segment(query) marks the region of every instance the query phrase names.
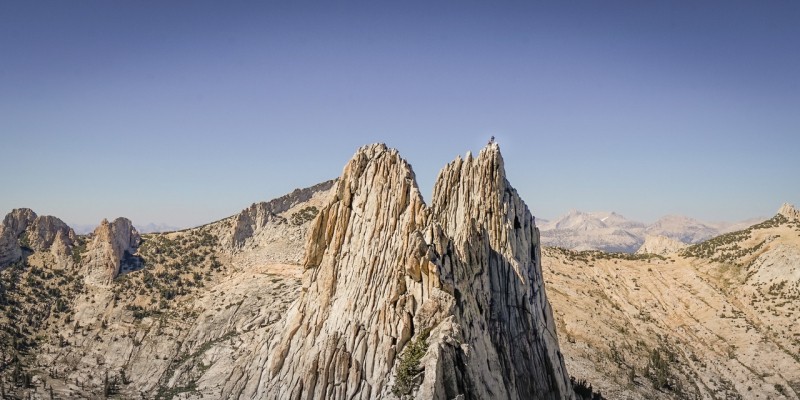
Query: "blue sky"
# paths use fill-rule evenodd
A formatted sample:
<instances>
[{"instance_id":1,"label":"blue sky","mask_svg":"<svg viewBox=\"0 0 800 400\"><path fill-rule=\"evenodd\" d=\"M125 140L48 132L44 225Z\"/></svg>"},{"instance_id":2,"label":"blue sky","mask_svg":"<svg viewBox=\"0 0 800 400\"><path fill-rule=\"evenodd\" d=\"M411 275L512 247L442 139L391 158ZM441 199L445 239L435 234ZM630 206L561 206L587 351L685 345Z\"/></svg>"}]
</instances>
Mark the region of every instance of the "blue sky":
<instances>
[{"instance_id":1,"label":"blue sky","mask_svg":"<svg viewBox=\"0 0 800 400\"><path fill-rule=\"evenodd\" d=\"M0 5L0 213L22 206L81 225L125 215L140 224L155 222L188 227L232 215L245 207L335 177L359 146L379 141L399 149L414 167L422 191L428 199L439 169L460 154L481 149L492 134L500 141L509 178L536 217L551 219L572 209L616 212L648 223L670 212L715 221L773 215L782 202L800 202L800 2L364 2L250 2L157 1L7 2Z\"/></svg>"}]
</instances>

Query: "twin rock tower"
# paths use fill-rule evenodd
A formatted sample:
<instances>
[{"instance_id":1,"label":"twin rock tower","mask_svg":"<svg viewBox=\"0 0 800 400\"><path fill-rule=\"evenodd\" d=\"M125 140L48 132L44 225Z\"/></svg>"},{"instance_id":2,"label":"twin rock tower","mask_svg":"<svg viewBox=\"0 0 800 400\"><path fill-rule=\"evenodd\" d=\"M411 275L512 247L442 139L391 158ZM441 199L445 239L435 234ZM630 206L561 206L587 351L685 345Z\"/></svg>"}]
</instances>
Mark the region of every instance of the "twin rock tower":
<instances>
[{"instance_id":1,"label":"twin rock tower","mask_svg":"<svg viewBox=\"0 0 800 400\"><path fill-rule=\"evenodd\" d=\"M440 171L430 207L424 203L410 165L395 150L378 143L358 149L336 182L329 201L316 218L307 236L302 292L286 316L250 357L241 360L222 394L224 398L312 399L374 399L397 398L393 392L400 358L411 344L427 336L427 350L419 361L425 373L416 377L416 399L571 399L575 398L558 344L551 308L546 296L542 274L539 233L530 211L506 178L498 144L490 143L475 157L458 158Z\"/></svg>"}]
</instances>

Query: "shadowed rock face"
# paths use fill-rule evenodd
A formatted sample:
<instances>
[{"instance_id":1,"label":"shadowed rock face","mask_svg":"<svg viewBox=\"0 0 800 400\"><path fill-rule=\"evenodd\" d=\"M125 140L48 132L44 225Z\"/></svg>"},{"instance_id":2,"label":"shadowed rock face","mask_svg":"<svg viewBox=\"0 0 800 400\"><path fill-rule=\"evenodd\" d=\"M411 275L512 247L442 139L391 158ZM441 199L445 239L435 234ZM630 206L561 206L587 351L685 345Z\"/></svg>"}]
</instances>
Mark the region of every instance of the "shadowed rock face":
<instances>
[{"instance_id":1,"label":"shadowed rock face","mask_svg":"<svg viewBox=\"0 0 800 400\"><path fill-rule=\"evenodd\" d=\"M302 292L270 343L238 369L223 392L223 397L306 399L362 399L391 398L398 361L409 341L429 332L428 351L420 361L426 370L415 395L418 399L451 399L463 394L465 399L552 399L573 397L556 336L554 323L542 280L539 235L529 211L505 177L502 158L497 144L488 145L477 158L458 159L441 171L430 208L424 204L409 164L381 143L360 148L338 179L329 203L320 212L308 234Z\"/></svg>"},{"instance_id":2,"label":"shadowed rock face","mask_svg":"<svg viewBox=\"0 0 800 400\"><path fill-rule=\"evenodd\" d=\"M110 223L105 218L94 231L93 239L87 250L87 260L85 265L88 279L97 283L106 283L115 278L119 275L120 263L126 251L133 254L141 241L139 234L127 218L118 218Z\"/></svg>"},{"instance_id":3,"label":"shadowed rock face","mask_svg":"<svg viewBox=\"0 0 800 400\"><path fill-rule=\"evenodd\" d=\"M486 147L475 160L468 154L465 160L458 159L441 171L435 187L432 202L434 224L440 223L450 244L444 249L444 240L436 241L436 252L445 268L440 271L440 279L453 286L457 302L453 318L462 328L464 340L478 356L463 357L465 365L463 388L455 394L465 394L466 398L499 398L522 399L571 397L571 388L559 349L551 309L546 297L542 276L539 232L527 207L506 179L503 161L497 144ZM450 345L446 352L454 365L458 365L458 349ZM439 394L426 385L435 385L426 374L421 393ZM444 372L443 381L455 379Z\"/></svg>"}]
</instances>

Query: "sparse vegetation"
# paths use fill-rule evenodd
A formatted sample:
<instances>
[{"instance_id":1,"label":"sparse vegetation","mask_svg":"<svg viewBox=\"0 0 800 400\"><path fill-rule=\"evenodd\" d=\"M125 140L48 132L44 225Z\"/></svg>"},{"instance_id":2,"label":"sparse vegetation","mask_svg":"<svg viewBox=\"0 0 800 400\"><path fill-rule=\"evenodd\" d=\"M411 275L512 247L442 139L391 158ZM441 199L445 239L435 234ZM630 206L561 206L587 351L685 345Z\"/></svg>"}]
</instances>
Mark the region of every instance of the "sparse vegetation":
<instances>
[{"instance_id":1,"label":"sparse vegetation","mask_svg":"<svg viewBox=\"0 0 800 400\"><path fill-rule=\"evenodd\" d=\"M680 254L685 257L690 257L705 258L715 262L725 262L751 254L760 249L764 245L764 241L751 248L741 248L739 244L751 238L753 231L763 229L773 228L778 226L787 222L787 218L779 214L772 218L743 230L727 233L688 247L682 250Z\"/></svg>"},{"instance_id":2,"label":"sparse vegetation","mask_svg":"<svg viewBox=\"0 0 800 400\"><path fill-rule=\"evenodd\" d=\"M290 218L292 224L298 226L304 224L304 223L312 220L316 217L319 212L317 208L313 206L308 207L304 208L297 212L292 214Z\"/></svg>"},{"instance_id":3,"label":"sparse vegetation","mask_svg":"<svg viewBox=\"0 0 800 400\"><path fill-rule=\"evenodd\" d=\"M72 255L74 264L80 264L82 260L83 255L87 249L87 245L88 241L85 237L79 236L76 240L72 249Z\"/></svg>"},{"instance_id":4,"label":"sparse vegetation","mask_svg":"<svg viewBox=\"0 0 800 400\"><path fill-rule=\"evenodd\" d=\"M585 250L581 251L568 249L561 247L546 247L544 251L549 251L553 254L561 255L571 262L580 261L588 264L593 261L600 260L626 260L630 261L645 260L650 260L654 259L661 260L666 260L666 257L656 254L645 253L643 254L637 254L614 252L611 253L599 250Z\"/></svg>"},{"instance_id":5,"label":"sparse vegetation","mask_svg":"<svg viewBox=\"0 0 800 400\"><path fill-rule=\"evenodd\" d=\"M570 377L571 384L574 392L578 400L605 400L605 399L600 392L594 392L591 384L587 384L586 380L578 380L574 377Z\"/></svg>"},{"instance_id":6,"label":"sparse vegetation","mask_svg":"<svg viewBox=\"0 0 800 400\"><path fill-rule=\"evenodd\" d=\"M395 384L392 389L392 393L402 399L411 395L414 388L413 379L416 375L420 373L419 363L420 359L424 356L428 349L427 339L429 335L429 330L421 333L415 341L409 343L406 347L403 354L400 359Z\"/></svg>"}]
</instances>

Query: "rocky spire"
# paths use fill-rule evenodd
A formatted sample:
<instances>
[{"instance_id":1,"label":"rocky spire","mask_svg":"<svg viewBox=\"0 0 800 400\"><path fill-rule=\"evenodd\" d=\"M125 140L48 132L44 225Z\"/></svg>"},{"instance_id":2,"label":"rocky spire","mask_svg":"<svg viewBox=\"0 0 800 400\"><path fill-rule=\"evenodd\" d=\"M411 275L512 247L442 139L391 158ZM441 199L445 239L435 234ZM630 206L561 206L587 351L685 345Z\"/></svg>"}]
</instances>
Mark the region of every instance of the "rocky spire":
<instances>
[{"instance_id":1,"label":"rocky spire","mask_svg":"<svg viewBox=\"0 0 800 400\"><path fill-rule=\"evenodd\" d=\"M793 204L784 203L780 209L779 208L778 214L784 216L790 220L796 219L800 219L800 210L795 209Z\"/></svg>"},{"instance_id":2,"label":"rocky spire","mask_svg":"<svg viewBox=\"0 0 800 400\"><path fill-rule=\"evenodd\" d=\"M35 252L49 251L59 260L70 262L66 256L71 254L71 248L76 237L74 232L64 221L52 216L37 216L31 209L23 208L14 210L6 216L0 229L0 267L5 266L22 258L22 244ZM20 239L24 239L24 243L20 243Z\"/></svg>"},{"instance_id":3,"label":"rocky spire","mask_svg":"<svg viewBox=\"0 0 800 400\"><path fill-rule=\"evenodd\" d=\"M55 242L58 241L57 247L61 249L68 249L72 244L76 236L74 232L68 225L58 218L53 216L40 216L33 221L28 228L28 239L31 249L35 251L45 251L51 249Z\"/></svg>"},{"instance_id":4,"label":"rocky spire","mask_svg":"<svg viewBox=\"0 0 800 400\"><path fill-rule=\"evenodd\" d=\"M655 254L665 256L679 251L689 246L688 244L679 241L662 235L648 235L645 240L644 244L636 251L636 254Z\"/></svg>"},{"instance_id":5,"label":"rocky spire","mask_svg":"<svg viewBox=\"0 0 800 400\"><path fill-rule=\"evenodd\" d=\"M410 167L396 152L381 144L362 147L347 165L335 187L329 204L320 211L309 232L301 297L289 312L280 339L270 354L267 370L270 379L267 398L289 396L313 399L378 398L385 391L397 350L412 336L411 318L418 302L398 302L405 281L402 263L411 244L419 244L418 229L427 224L427 213Z\"/></svg>"},{"instance_id":6,"label":"rocky spire","mask_svg":"<svg viewBox=\"0 0 800 400\"><path fill-rule=\"evenodd\" d=\"M439 342L426 357L439 359L427 364L425 378L417 398L452 398L462 393L467 398L529 399L534 398L572 398L572 392L556 336L556 329L542 278L539 232L527 207L505 177L504 163L497 143L490 143L474 159L469 153L464 160L457 159L442 170L436 183L431 207L434 224L440 224L447 240L433 239L431 244L435 249L438 278L446 289L451 285L456 303L451 317L456 326L436 328L432 334L432 347ZM437 363L454 368L436 368Z\"/></svg>"},{"instance_id":7,"label":"rocky spire","mask_svg":"<svg viewBox=\"0 0 800 400\"><path fill-rule=\"evenodd\" d=\"M94 283L101 284L108 283L119 275L120 263L126 252L133 254L141 241L139 234L127 218L118 218L110 223L105 218L94 232L92 241L87 249L87 254L85 266L87 273L87 278Z\"/></svg>"},{"instance_id":8,"label":"rocky spire","mask_svg":"<svg viewBox=\"0 0 800 400\"><path fill-rule=\"evenodd\" d=\"M22 256L22 251L18 239L19 237L38 216L31 209L23 208L19 209L15 209L10 213L6 215L0 228L0 267L4 267L12 263L20 260Z\"/></svg>"},{"instance_id":9,"label":"rocky spire","mask_svg":"<svg viewBox=\"0 0 800 400\"><path fill-rule=\"evenodd\" d=\"M235 374L222 396L279 399L365 399L392 398L399 360L410 341L428 340L428 350L420 362L426 372L414 393L418 399L487 398L510 399L553 399L573 397L557 341L554 323L542 280L538 229L526 206L506 180L498 145L492 143L475 158L458 159L443 169L436 184L432 208L425 206L409 164L384 144L375 144L359 149L338 180L328 205L319 213L308 235L302 293L269 345L267 359L257 355Z\"/></svg>"}]
</instances>

